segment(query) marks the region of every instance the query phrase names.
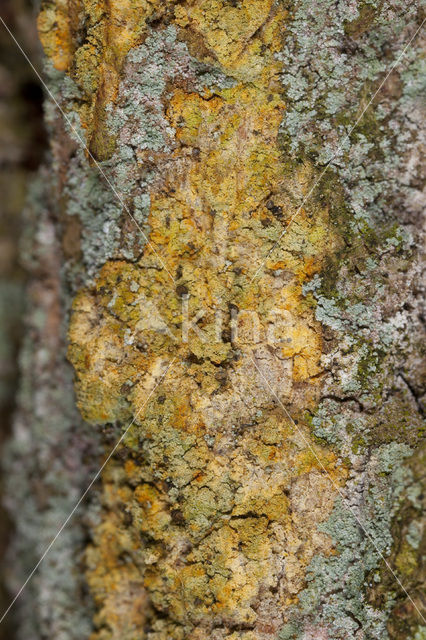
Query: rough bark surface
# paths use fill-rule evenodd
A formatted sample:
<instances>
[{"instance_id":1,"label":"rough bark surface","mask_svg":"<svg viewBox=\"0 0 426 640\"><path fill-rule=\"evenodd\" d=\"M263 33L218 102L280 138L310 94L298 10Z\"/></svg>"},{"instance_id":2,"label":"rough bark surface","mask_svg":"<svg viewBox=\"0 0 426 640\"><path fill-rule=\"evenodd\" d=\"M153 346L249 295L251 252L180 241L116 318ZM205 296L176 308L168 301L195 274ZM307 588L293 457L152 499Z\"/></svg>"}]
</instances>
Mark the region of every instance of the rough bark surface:
<instances>
[{"instance_id":1,"label":"rough bark surface","mask_svg":"<svg viewBox=\"0 0 426 640\"><path fill-rule=\"evenodd\" d=\"M19 530L15 550L23 552L22 575L58 527L94 471L128 425L133 422L90 497L55 544L23 601L21 637L105 640L273 640L425 638L426 626L422 619L422 440L425 390L422 385L421 230L421 32L417 36L357 124L353 126L423 19L419 4L387 0L381 2L244 0L108 0L45 0L38 21L50 87L67 118L49 101L45 113L50 130L51 156L31 199L27 214L33 222L30 336L23 353L22 397L9 459L11 482L18 484L22 508L10 506ZM73 403L71 369L65 360L66 332L81 420Z\"/></svg>"}]
</instances>

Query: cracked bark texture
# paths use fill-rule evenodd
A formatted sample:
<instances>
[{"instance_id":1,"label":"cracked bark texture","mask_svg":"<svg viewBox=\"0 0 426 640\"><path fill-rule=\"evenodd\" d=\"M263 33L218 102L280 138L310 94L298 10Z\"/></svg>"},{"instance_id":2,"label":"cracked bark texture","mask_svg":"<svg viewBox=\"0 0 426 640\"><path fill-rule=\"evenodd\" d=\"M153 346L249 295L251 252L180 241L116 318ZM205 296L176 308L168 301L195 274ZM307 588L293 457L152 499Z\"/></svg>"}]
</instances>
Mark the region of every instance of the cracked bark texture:
<instances>
[{"instance_id":1,"label":"cracked bark texture","mask_svg":"<svg viewBox=\"0 0 426 640\"><path fill-rule=\"evenodd\" d=\"M422 195L422 33L418 34L357 125L352 126L423 19L420 4L386 0L381 2L245 0L108 0L44 0L38 22L49 86L68 119L48 100L45 109L50 135L50 158L33 189L26 214L32 225L25 254L31 274L27 345L23 348L21 401L7 463L11 492L18 491L21 506L9 505L19 533L10 556L21 555L13 579L17 585L124 429L134 421L89 497L58 540L21 602L21 638L190 640L424 639L426 630L422 617L423 489L422 445L424 402L421 256ZM182 341L186 308L192 321Z\"/></svg>"}]
</instances>

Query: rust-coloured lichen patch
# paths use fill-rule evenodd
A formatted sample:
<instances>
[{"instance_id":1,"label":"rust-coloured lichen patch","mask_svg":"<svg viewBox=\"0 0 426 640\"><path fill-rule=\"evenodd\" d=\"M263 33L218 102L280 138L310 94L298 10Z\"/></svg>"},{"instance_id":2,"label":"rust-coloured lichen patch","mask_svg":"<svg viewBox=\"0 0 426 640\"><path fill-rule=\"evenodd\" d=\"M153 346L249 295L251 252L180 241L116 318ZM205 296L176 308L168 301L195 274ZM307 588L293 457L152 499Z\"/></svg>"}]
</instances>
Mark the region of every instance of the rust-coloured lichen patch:
<instances>
[{"instance_id":1,"label":"rust-coloured lichen patch","mask_svg":"<svg viewBox=\"0 0 426 640\"><path fill-rule=\"evenodd\" d=\"M72 63L73 48L72 27L72 23L68 0L59 0L54 4L50 3L46 3L38 18L38 32L46 54L52 61L55 68L60 71L67 71L70 67Z\"/></svg>"},{"instance_id":2,"label":"rust-coloured lichen patch","mask_svg":"<svg viewBox=\"0 0 426 640\"><path fill-rule=\"evenodd\" d=\"M98 607L96 639L119 639L275 638L284 620L286 607L295 602L304 582L304 571L314 554L332 552L330 540L316 528L329 514L345 471L333 454L314 443L303 421L303 411L315 406L321 375L321 331L302 295L302 286L321 266L333 243L326 206L301 211L290 224L312 176L310 165L295 166L290 172L277 140L285 106L279 84L280 65L275 56L280 44L286 13L271 0L252 0L242 3L212 1L179 3L174 20L194 56L194 42L202 41L202 60L212 60L233 82L195 90L185 79L166 89L163 111L175 141L161 150L135 147L135 160L142 169L148 162L157 167L150 187L149 244L138 262L107 261L90 289L83 289L75 299L69 334L69 357L76 370L78 402L84 418L93 423L135 422L125 439L126 462L112 460L104 474L105 510L88 553L88 579ZM113 36L121 51L132 47L135 25L126 17L127 30ZM301 422L296 426L279 405L283 402ZM139 2L139 25L149 10ZM281 249L268 253L273 243L279 240ZM127 595L137 590L138 599L131 603Z\"/></svg>"}]
</instances>

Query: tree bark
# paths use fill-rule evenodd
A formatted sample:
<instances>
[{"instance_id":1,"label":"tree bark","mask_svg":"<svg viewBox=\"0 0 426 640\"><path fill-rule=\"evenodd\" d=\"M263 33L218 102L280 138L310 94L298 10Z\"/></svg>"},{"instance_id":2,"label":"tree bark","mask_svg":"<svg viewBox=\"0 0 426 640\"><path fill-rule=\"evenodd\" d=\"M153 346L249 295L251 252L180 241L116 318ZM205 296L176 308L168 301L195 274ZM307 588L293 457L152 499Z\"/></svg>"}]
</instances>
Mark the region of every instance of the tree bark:
<instances>
[{"instance_id":1,"label":"tree bark","mask_svg":"<svg viewBox=\"0 0 426 640\"><path fill-rule=\"evenodd\" d=\"M421 249L422 210L420 60L422 11L418 2L322 2L265 0L107 1L44 0L37 25L46 55L46 78L56 102L45 100L51 153L29 197L26 259L31 275L28 298L27 342L23 349L20 405L7 457L10 509L16 524L14 590L23 581L104 461L101 476L54 544L20 600L20 637L105 640L275 640L426 638L422 594L422 439L423 431Z\"/></svg>"}]
</instances>

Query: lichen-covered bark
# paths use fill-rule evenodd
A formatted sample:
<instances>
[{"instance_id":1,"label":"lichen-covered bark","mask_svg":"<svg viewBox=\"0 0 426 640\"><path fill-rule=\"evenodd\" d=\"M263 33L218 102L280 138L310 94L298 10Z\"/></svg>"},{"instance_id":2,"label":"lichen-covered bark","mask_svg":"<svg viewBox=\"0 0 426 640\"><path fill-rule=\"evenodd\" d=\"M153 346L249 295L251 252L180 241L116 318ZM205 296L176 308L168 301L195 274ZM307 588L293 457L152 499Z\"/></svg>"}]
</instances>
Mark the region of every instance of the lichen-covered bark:
<instances>
[{"instance_id":1,"label":"lichen-covered bark","mask_svg":"<svg viewBox=\"0 0 426 640\"><path fill-rule=\"evenodd\" d=\"M46 108L52 143L50 192L56 200L56 235L62 242L64 274L55 284L62 291L64 315L73 303L68 323L68 357L75 370L77 403L86 425L71 420L63 432L95 447L102 432L105 452L132 422L84 512L86 522L74 523L71 549L83 551L83 530L88 535L79 572L55 609L55 619L78 602L85 624L92 611L91 632L61 627L63 638L181 640L358 639L421 638L425 632L420 610L422 388L420 378L421 318L419 239L421 204L419 35L355 129L351 127L421 20L420 8L394 0L380 3L189 0L182 2L45 1L38 20L50 85L69 121L50 104ZM80 599L76 591L83 572L94 605ZM51 588L52 577L40 576L41 585ZM66 369L59 349L56 366ZM79 145L76 132L87 142L86 150Z\"/></svg>"},{"instance_id":2,"label":"lichen-covered bark","mask_svg":"<svg viewBox=\"0 0 426 640\"><path fill-rule=\"evenodd\" d=\"M21 381L14 423L14 436L5 449L3 465L5 481L6 505L14 516L15 529L9 555L8 572L10 591L17 592L70 512L96 470L97 438L83 422L75 406L72 384L72 372L66 361L64 314L66 306L62 304L61 251L55 236L56 217L52 212L50 195L44 186L50 182L47 171L42 169L30 192L30 203L24 211L25 229L21 252L27 269L33 273L27 285L27 303L24 339L20 356ZM60 536L31 582L16 603L20 623L17 638L88 638L91 626L91 604L85 595L87 588L83 579L82 549L85 536L82 526L83 514L78 514Z\"/></svg>"}]
</instances>

